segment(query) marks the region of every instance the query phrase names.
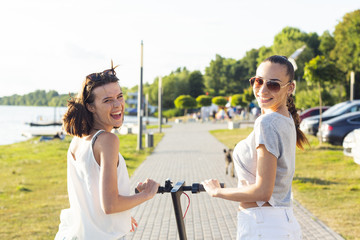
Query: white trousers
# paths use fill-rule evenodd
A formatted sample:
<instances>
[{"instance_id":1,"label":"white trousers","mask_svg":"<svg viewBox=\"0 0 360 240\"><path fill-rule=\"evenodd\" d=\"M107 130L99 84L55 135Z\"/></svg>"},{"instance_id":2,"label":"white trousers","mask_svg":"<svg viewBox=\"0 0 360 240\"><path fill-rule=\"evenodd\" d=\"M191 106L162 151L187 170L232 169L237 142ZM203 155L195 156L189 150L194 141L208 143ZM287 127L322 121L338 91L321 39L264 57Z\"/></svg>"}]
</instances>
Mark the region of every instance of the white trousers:
<instances>
[{"instance_id":1,"label":"white trousers","mask_svg":"<svg viewBox=\"0 0 360 240\"><path fill-rule=\"evenodd\" d=\"M300 226L293 214L293 209L290 207L257 207L255 208L250 208L242 210L238 212L237 240L249 240L264 239L281 240L285 239L298 240L302 239Z\"/></svg>"}]
</instances>

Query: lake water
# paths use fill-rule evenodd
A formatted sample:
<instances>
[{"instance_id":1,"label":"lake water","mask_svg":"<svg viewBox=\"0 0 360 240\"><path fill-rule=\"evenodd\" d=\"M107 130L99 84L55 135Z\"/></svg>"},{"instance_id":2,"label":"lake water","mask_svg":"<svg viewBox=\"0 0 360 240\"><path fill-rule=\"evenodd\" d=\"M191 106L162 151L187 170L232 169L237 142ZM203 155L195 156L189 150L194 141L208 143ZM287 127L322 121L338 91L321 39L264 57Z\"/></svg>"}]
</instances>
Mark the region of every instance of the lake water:
<instances>
[{"instance_id":1,"label":"lake water","mask_svg":"<svg viewBox=\"0 0 360 240\"><path fill-rule=\"evenodd\" d=\"M27 138L21 135L25 132L29 131L37 127L30 127L28 123L32 122L45 121L60 121L67 108L65 107L49 107L27 106L0 106L0 124L1 130L0 145L4 145L22 141L27 140ZM124 123L137 123L137 116L125 116ZM153 123L157 121L155 117L149 117L149 121ZM147 117L143 117L143 121L145 121ZM54 127L46 127L49 128L56 128Z\"/></svg>"}]
</instances>

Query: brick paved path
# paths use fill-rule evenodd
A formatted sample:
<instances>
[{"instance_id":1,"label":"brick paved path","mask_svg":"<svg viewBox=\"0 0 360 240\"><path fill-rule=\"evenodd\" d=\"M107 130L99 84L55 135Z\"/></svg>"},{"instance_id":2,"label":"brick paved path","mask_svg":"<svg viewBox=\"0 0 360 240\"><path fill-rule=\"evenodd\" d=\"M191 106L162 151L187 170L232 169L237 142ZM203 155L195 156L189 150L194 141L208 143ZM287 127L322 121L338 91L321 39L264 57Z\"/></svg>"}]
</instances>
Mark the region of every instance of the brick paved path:
<instances>
[{"instance_id":1,"label":"brick paved path","mask_svg":"<svg viewBox=\"0 0 360 240\"><path fill-rule=\"evenodd\" d=\"M165 135L154 151L135 172L131 178L131 186L135 187L137 182L143 181L147 177L152 178L163 185L165 180L169 177L175 183L185 179L185 185L190 185L195 182L200 183L203 179L216 178L225 183L227 187L235 187L237 183L235 178L225 175L223 150L225 146L210 134L208 130L226 128L227 124L215 123L184 123L180 124L174 124L172 128L164 129ZM187 192L190 198L190 206L185 219L185 226L188 239L236 239L237 203L209 197L205 192L194 194ZM156 240L163 239L179 239L171 197L169 193L158 194L151 200L133 209L132 214L138 222L139 226L135 232L127 235L127 239L152 239ZM294 212L303 230L304 239L343 239L317 219L295 201ZM186 196L181 195L181 204L184 213L188 203Z\"/></svg>"}]
</instances>

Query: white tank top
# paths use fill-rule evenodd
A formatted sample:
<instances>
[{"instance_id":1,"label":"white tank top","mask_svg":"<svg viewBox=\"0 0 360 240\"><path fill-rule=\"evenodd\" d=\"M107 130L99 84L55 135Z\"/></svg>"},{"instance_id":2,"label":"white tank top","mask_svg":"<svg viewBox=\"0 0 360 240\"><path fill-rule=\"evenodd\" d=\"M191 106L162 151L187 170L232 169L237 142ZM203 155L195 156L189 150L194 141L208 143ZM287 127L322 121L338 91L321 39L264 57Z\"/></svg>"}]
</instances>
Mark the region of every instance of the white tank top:
<instances>
[{"instance_id":1,"label":"white tank top","mask_svg":"<svg viewBox=\"0 0 360 240\"><path fill-rule=\"evenodd\" d=\"M131 228L131 216L129 210L112 214L105 214L100 205L99 179L100 175L100 167L96 161L93 152L93 145L98 135L105 131L101 130L94 135L91 141L80 139L82 142L82 148L80 148L75 161L69 148L67 156L67 180L70 208L61 210L59 230L55 239L77 240L100 239L104 240L111 239L118 239L127 234ZM130 182L124 158L119 154L119 164L117 168L117 180L119 195L130 196Z\"/></svg>"}]
</instances>

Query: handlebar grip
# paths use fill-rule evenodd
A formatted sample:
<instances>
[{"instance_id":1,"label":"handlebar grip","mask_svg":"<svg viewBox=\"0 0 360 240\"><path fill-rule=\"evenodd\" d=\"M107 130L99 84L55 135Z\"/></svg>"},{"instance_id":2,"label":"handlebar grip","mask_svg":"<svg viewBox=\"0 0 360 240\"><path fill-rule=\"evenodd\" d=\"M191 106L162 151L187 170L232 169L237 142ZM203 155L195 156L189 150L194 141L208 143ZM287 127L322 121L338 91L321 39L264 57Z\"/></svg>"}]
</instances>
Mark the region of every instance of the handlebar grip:
<instances>
[{"instance_id":1,"label":"handlebar grip","mask_svg":"<svg viewBox=\"0 0 360 240\"><path fill-rule=\"evenodd\" d=\"M201 183L199 186L199 191L205 191L204 187ZM225 183L220 183L221 188L225 188Z\"/></svg>"},{"instance_id":2,"label":"handlebar grip","mask_svg":"<svg viewBox=\"0 0 360 240\"><path fill-rule=\"evenodd\" d=\"M194 194L195 193L198 192L205 191L204 186L201 184L196 183L192 185L194 186L184 186L186 192L187 191L192 190ZM170 189L159 185L157 193L171 192L171 187ZM225 188L225 183L220 183L221 188ZM137 188L135 188L135 193L139 193L139 192Z\"/></svg>"},{"instance_id":3,"label":"handlebar grip","mask_svg":"<svg viewBox=\"0 0 360 240\"><path fill-rule=\"evenodd\" d=\"M159 186L158 189L157 193L164 193L165 191L165 187ZM136 187L135 189L135 193L139 193L139 191Z\"/></svg>"}]
</instances>

